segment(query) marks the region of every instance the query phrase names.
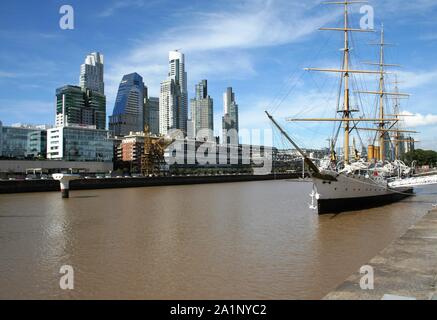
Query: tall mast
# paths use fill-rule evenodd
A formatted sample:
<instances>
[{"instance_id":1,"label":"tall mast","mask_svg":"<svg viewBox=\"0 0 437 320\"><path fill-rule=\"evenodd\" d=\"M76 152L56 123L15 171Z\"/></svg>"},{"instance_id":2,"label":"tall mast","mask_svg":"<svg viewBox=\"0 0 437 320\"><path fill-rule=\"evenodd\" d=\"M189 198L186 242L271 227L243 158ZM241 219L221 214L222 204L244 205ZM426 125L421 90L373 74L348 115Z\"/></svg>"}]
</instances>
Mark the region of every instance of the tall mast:
<instances>
[{"instance_id":1,"label":"tall mast","mask_svg":"<svg viewBox=\"0 0 437 320\"><path fill-rule=\"evenodd\" d=\"M344 77L345 88L344 89L344 107L343 118L350 118L350 102L349 97L350 99L349 90L349 58L350 54L349 49L349 42L348 19L348 3L349 2L345 1L344 6L344 64L343 69L345 70ZM345 163L349 163L349 144L350 122L345 120L344 125L344 157Z\"/></svg>"},{"instance_id":2,"label":"tall mast","mask_svg":"<svg viewBox=\"0 0 437 320\"><path fill-rule=\"evenodd\" d=\"M400 158L400 141L401 135L400 137L400 132L396 132L395 137L395 160L399 160ZM398 98L396 95L395 100L394 112L397 118L399 118L400 108L399 96ZM396 74L395 76L395 83L394 81L395 87L395 92L398 93L399 93L399 89L398 84L399 84L398 79ZM397 124L397 129L401 129L399 127L399 124Z\"/></svg>"},{"instance_id":3,"label":"tall mast","mask_svg":"<svg viewBox=\"0 0 437 320\"><path fill-rule=\"evenodd\" d=\"M384 39L384 28L383 24L381 30L380 53L380 73L381 71L379 83L380 98L379 107L380 105L379 112L379 116L381 120L378 127L382 130L377 134L379 134L380 154L380 160L385 162L386 155L385 146L385 142L386 132L384 131L385 123L384 119L385 115L384 108L384 99L385 97L384 90L384 45L385 47Z\"/></svg>"},{"instance_id":4,"label":"tall mast","mask_svg":"<svg viewBox=\"0 0 437 320\"><path fill-rule=\"evenodd\" d=\"M391 44L385 43L384 27L382 24L381 29L380 38L380 42L372 44L379 46L379 63L367 63L367 64L379 66L379 90L374 92L372 91L360 91L360 93L375 94L379 96L379 117L377 133L378 141L380 148L379 158L378 160L382 161L386 161L386 152L385 148L386 138L388 132L395 132L392 129L394 125L398 125L400 120L398 112L396 110L394 117L397 117L394 119L386 119L385 108L385 96L394 96L397 98L401 96L406 97L410 96L408 94L400 93L397 91L393 92L389 92L385 91L385 76L386 72L385 67L400 67L399 65L393 64L385 64L385 47ZM386 130L386 125L391 121L395 122ZM397 133L398 134L402 131L398 130ZM395 140L399 140L397 136Z\"/></svg>"},{"instance_id":5,"label":"tall mast","mask_svg":"<svg viewBox=\"0 0 437 320\"><path fill-rule=\"evenodd\" d=\"M379 70L361 70L351 69L350 62L350 48L349 41L350 39L349 32L374 32L374 30L361 29L349 27L349 5L368 3L367 1L352 1L346 0L339 1L325 2L324 4L344 5L344 24L343 28L320 28L320 30L335 31L339 31L344 33L344 48L342 48L343 54L343 64L341 69L311 68L306 68L307 71L315 71L341 73L344 85L344 104L342 112L342 118L325 118L297 119L289 118L286 120L290 122L307 121L317 121L342 122L344 131L344 160L347 165L350 161L350 132L353 130L367 130L383 132L382 137L387 132L392 132L392 128L385 129L385 123L390 122L396 123L398 119L385 119L383 110L379 117L375 119L371 118L361 118L353 119L350 103L350 74L367 74L384 75L385 73L383 66L388 66L384 63L383 55L381 58L382 60L377 63L369 63L373 65L381 66ZM355 125L362 122L384 123L383 128L359 128ZM382 100L385 95L392 95L392 93L385 93L383 84L384 80L382 77L382 84L379 91L359 91L357 92L382 95Z\"/></svg>"}]
</instances>

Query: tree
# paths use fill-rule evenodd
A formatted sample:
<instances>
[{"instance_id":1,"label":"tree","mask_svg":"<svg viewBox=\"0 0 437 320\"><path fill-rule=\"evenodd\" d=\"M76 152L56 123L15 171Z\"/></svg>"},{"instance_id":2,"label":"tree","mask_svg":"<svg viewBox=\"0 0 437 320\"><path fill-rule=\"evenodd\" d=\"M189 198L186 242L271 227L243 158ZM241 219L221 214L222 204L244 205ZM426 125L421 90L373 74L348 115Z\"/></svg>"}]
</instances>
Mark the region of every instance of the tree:
<instances>
[{"instance_id":1,"label":"tree","mask_svg":"<svg viewBox=\"0 0 437 320\"><path fill-rule=\"evenodd\" d=\"M412 161L416 161L419 166L429 165L431 166L436 164L437 162L437 152L431 150L427 150L417 149L406 153L403 157L403 161L411 165Z\"/></svg>"}]
</instances>

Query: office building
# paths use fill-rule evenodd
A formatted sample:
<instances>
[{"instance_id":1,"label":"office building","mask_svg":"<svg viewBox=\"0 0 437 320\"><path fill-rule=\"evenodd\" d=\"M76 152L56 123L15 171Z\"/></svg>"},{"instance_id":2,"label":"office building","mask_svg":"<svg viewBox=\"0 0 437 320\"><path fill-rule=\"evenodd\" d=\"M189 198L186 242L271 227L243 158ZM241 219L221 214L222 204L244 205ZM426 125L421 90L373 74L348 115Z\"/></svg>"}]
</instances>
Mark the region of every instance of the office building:
<instances>
[{"instance_id":1,"label":"office building","mask_svg":"<svg viewBox=\"0 0 437 320\"><path fill-rule=\"evenodd\" d=\"M89 126L96 126L96 128L102 130L106 129L106 97L98 92L76 86L69 85L56 89L56 126L82 125Z\"/></svg>"},{"instance_id":2,"label":"office building","mask_svg":"<svg viewBox=\"0 0 437 320\"><path fill-rule=\"evenodd\" d=\"M70 126L58 127L53 129L49 129L47 133L47 158L53 160L77 161L113 162L113 142L110 137L110 133L106 130L98 129L94 126L79 126Z\"/></svg>"},{"instance_id":3,"label":"office building","mask_svg":"<svg viewBox=\"0 0 437 320\"><path fill-rule=\"evenodd\" d=\"M214 128L213 119L213 100L208 94L207 80L203 80L195 86L196 95L194 100L193 98L190 105L191 109L192 133L193 135L200 140L214 141L214 136L213 132Z\"/></svg>"},{"instance_id":4,"label":"office building","mask_svg":"<svg viewBox=\"0 0 437 320\"><path fill-rule=\"evenodd\" d=\"M145 123L145 104L147 100L147 88L144 84L143 79L138 73L133 73L124 76L120 84L114 108L113 113L109 120L109 130L116 136L124 136L129 134L130 132L143 131Z\"/></svg>"},{"instance_id":5,"label":"office building","mask_svg":"<svg viewBox=\"0 0 437 320\"><path fill-rule=\"evenodd\" d=\"M149 127L149 132L153 135L159 135L159 98L157 97L148 97L145 106L144 115L145 113L145 125Z\"/></svg>"},{"instance_id":6,"label":"office building","mask_svg":"<svg viewBox=\"0 0 437 320\"><path fill-rule=\"evenodd\" d=\"M36 131L33 131L28 133L27 149L26 154L27 157L35 158L44 159L46 158L47 148L47 131L45 130L40 130Z\"/></svg>"},{"instance_id":7,"label":"office building","mask_svg":"<svg viewBox=\"0 0 437 320\"><path fill-rule=\"evenodd\" d=\"M233 91L232 87L228 87L223 97L224 105L224 114L222 122L223 138L223 144L238 144L239 142L238 131L239 133L239 124L238 105L235 99L235 94Z\"/></svg>"},{"instance_id":8,"label":"office building","mask_svg":"<svg viewBox=\"0 0 437 320\"><path fill-rule=\"evenodd\" d=\"M23 159L33 157L35 153L29 152L29 140L32 136L34 137L39 135L41 140L43 140L39 142L43 145L45 143L44 138L46 126L35 126L29 125L17 124L10 126L3 126L0 121L0 156L7 159Z\"/></svg>"},{"instance_id":9,"label":"office building","mask_svg":"<svg viewBox=\"0 0 437 320\"><path fill-rule=\"evenodd\" d=\"M106 94L104 93L104 58L102 54L98 52L95 52L88 55L85 60L84 64L81 65L80 78L80 87L85 90L86 89L97 92L102 95Z\"/></svg>"},{"instance_id":10,"label":"office building","mask_svg":"<svg viewBox=\"0 0 437 320\"><path fill-rule=\"evenodd\" d=\"M2 157L3 145L3 125L1 121L0 122L0 157Z\"/></svg>"}]
</instances>

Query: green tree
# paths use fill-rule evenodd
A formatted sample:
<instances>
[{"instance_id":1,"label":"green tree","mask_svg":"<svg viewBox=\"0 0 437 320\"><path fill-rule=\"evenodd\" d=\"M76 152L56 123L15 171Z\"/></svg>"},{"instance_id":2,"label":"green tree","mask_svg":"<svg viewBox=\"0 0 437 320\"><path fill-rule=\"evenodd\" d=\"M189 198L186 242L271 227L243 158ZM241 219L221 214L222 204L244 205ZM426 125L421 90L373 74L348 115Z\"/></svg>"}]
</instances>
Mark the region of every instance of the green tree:
<instances>
[{"instance_id":1,"label":"green tree","mask_svg":"<svg viewBox=\"0 0 437 320\"><path fill-rule=\"evenodd\" d=\"M417 149L406 153L403 157L403 161L410 165L413 161L417 161L418 166L428 165L432 166L436 164L437 162L437 152L431 150L427 150Z\"/></svg>"}]
</instances>

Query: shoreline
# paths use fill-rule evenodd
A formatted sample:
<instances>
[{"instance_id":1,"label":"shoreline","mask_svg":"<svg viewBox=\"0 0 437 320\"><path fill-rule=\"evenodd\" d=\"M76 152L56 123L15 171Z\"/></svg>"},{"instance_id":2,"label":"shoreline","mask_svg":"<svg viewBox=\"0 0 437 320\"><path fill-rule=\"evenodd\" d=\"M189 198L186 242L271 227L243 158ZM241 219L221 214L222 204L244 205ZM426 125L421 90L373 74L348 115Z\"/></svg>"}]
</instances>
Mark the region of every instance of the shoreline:
<instances>
[{"instance_id":1,"label":"shoreline","mask_svg":"<svg viewBox=\"0 0 437 320\"><path fill-rule=\"evenodd\" d=\"M133 178L114 178L92 179L81 179L70 182L70 190L86 190L105 189L128 188L135 188L161 186L192 185L207 184L240 182L261 181L277 180L298 179L302 174L291 174L248 175L195 176L157 177ZM60 191L60 182L53 180L14 180L12 181L0 181L0 194L26 193L39 192L47 192Z\"/></svg>"},{"instance_id":2,"label":"shoreline","mask_svg":"<svg viewBox=\"0 0 437 320\"><path fill-rule=\"evenodd\" d=\"M362 290L360 286L360 279L366 275L357 271L348 278L333 291L326 295L322 300L397 300L410 299L417 300L437 300L437 209L433 209L407 230L405 234L392 243L366 264L374 268L374 290Z\"/></svg>"}]
</instances>

